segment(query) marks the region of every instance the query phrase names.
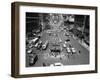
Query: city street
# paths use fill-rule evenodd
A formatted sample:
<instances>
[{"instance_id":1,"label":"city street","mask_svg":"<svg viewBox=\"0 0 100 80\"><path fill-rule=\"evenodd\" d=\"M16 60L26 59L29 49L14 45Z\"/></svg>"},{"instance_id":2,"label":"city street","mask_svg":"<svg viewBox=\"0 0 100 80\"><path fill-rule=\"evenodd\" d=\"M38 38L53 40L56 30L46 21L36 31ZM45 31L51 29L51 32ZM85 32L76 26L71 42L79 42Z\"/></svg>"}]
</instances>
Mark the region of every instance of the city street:
<instances>
[{"instance_id":1,"label":"city street","mask_svg":"<svg viewBox=\"0 0 100 80\"><path fill-rule=\"evenodd\" d=\"M55 31L46 31L42 32L42 37L39 39L44 42L43 43L46 41L48 41L49 43L49 44L46 50L40 50L42 51L38 50L34 50L36 54L37 52L38 54L38 60L34 66L38 66L36 67L43 66L45 63L45 66L50 66L52 64L56 63L60 63L64 65L78 65L85 64L89 64L89 51L84 47L76 40L74 39L72 34L69 34L69 32L62 30L57 30ZM70 53L70 54L67 53L66 48L63 48L63 45L65 41L66 40L68 39L70 40L67 44L67 48L69 45L70 44L74 49L75 47L76 53L74 54ZM53 47L53 44L59 44L58 48L62 49L62 51L58 54L56 56L50 55L50 49L54 48ZM66 33L70 35L69 36L65 36Z\"/></svg>"}]
</instances>

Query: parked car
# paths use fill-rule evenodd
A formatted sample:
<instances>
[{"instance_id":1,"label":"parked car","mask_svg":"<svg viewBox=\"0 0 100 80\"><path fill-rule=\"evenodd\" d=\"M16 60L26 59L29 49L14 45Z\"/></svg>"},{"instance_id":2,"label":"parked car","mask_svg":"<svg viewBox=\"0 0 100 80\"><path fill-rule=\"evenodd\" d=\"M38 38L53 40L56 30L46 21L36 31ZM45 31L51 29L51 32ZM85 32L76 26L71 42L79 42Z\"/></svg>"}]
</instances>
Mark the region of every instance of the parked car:
<instances>
[{"instance_id":1,"label":"parked car","mask_svg":"<svg viewBox=\"0 0 100 80\"><path fill-rule=\"evenodd\" d=\"M42 41L39 41L37 47L39 50L42 46Z\"/></svg>"},{"instance_id":2,"label":"parked car","mask_svg":"<svg viewBox=\"0 0 100 80\"><path fill-rule=\"evenodd\" d=\"M26 45L26 48L29 49L33 47L34 45L30 43L31 44Z\"/></svg>"},{"instance_id":3,"label":"parked car","mask_svg":"<svg viewBox=\"0 0 100 80\"><path fill-rule=\"evenodd\" d=\"M29 54L32 53L33 50L31 49L27 49L27 53Z\"/></svg>"},{"instance_id":4,"label":"parked car","mask_svg":"<svg viewBox=\"0 0 100 80\"><path fill-rule=\"evenodd\" d=\"M48 42L47 40L42 46L42 48L44 51L47 47L49 43Z\"/></svg>"},{"instance_id":5,"label":"parked car","mask_svg":"<svg viewBox=\"0 0 100 80\"><path fill-rule=\"evenodd\" d=\"M33 64L34 58L34 54L30 53L28 54L29 58L29 65L32 66Z\"/></svg>"},{"instance_id":6,"label":"parked car","mask_svg":"<svg viewBox=\"0 0 100 80\"><path fill-rule=\"evenodd\" d=\"M34 66L38 59L38 55L32 54L33 53L29 54L29 66Z\"/></svg>"},{"instance_id":7,"label":"parked car","mask_svg":"<svg viewBox=\"0 0 100 80\"><path fill-rule=\"evenodd\" d=\"M33 44L31 43L35 44L40 40L38 39L40 38L36 37L29 41L29 44Z\"/></svg>"}]
</instances>

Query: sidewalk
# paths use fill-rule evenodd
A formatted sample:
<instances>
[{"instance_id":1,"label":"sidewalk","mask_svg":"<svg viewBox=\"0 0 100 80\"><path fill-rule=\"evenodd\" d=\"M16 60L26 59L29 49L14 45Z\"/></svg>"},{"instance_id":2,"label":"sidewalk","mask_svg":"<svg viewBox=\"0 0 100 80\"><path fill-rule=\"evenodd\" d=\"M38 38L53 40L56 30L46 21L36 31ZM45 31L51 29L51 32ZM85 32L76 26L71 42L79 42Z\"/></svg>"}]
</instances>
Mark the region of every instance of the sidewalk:
<instances>
[{"instance_id":1,"label":"sidewalk","mask_svg":"<svg viewBox=\"0 0 100 80\"><path fill-rule=\"evenodd\" d=\"M77 38L78 37L73 36L74 39L76 40L83 46L88 50L89 50L89 46L84 42Z\"/></svg>"},{"instance_id":2,"label":"sidewalk","mask_svg":"<svg viewBox=\"0 0 100 80\"><path fill-rule=\"evenodd\" d=\"M83 46L88 50L89 50L89 46L84 42L80 40L79 39L79 43Z\"/></svg>"}]
</instances>

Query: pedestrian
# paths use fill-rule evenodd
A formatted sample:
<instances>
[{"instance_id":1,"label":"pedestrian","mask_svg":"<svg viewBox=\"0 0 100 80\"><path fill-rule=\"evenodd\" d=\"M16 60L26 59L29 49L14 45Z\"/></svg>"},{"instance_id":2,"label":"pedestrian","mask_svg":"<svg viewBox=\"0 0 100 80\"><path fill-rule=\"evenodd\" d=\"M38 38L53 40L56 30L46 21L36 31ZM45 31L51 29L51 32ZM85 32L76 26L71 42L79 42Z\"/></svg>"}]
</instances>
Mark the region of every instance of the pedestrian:
<instances>
[{"instance_id":1,"label":"pedestrian","mask_svg":"<svg viewBox=\"0 0 100 80\"><path fill-rule=\"evenodd\" d=\"M81 53L80 49L79 52L80 53Z\"/></svg>"}]
</instances>

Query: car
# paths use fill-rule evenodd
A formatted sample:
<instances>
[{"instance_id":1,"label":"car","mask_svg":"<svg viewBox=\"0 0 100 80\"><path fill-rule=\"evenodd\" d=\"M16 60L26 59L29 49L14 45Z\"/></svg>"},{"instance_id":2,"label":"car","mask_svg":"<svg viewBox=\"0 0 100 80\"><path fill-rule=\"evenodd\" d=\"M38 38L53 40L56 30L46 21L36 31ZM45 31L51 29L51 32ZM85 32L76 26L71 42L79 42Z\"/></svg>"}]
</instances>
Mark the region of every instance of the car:
<instances>
[{"instance_id":1,"label":"car","mask_svg":"<svg viewBox=\"0 0 100 80\"><path fill-rule=\"evenodd\" d=\"M33 50L32 49L28 49L27 52L28 54L32 53Z\"/></svg>"},{"instance_id":2,"label":"car","mask_svg":"<svg viewBox=\"0 0 100 80\"><path fill-rule=\"evenodd\" d=\"M38 43L37 42L34 46L36 49L38 47Z\"/></svg>"},{"instance_id":3,"label":"car","mask_svg":"<svg viewBox=\"0 0 100 80\"><path fill-rule=\"evenodd\" d=\"M36 35L36 33L31 34L35 37Z\"/></svg>"},{"instance_id":4,"label":"car","mask_svg":"<svg viewBox=\"0 0 100 80\"><path fill-rule=\"evenodd\" d=\"M50 65L51 66L63 66L63 64L59 62L55 63Z\"/></svg>"},{"instance_id":5,"label":"car","mask_svg":"<svg viewBox=\"0 0 100 80\"><path fill-rule=\"evenodd\" d=\"M71 48L72 54L75 54L76 52L75 48Z\"/></svg>"},{"instance_id":6,"label":"car","mask_svg":"<svg viewBox=\"0 0 100 80\"><path fill-rule=\"evenodd\" d=\"M54 63L54 66L63 66L63 64L58 62L59 63Z\"/></svg>"},{"instance_id":7,"label":"car","mask_svg":"<svg viewBox=\"0 0 100 80\"><path fill-rule=\"evenodd\" d=\"M36 43L40 40L38 39L40 38L37 37L33 38L31 41L30 39L30 44L33 43L35 44Z\"/></svg>"},{"instance_id":8,"label":"car","mask_svg":"<svg viewBox=\"0 0 100 80\"><path fill-rule=\"evenodd\" d=\"M55 49L51 49L51 52L57 53L56 52L60 53L61 51L61 49L59 48L53 48Z\"/></svg>"},{"instance_id":9,"label":"car","mask_svg":"<svg viewBox=\"0 0 100 80\"><path fill-rule=\"evenodd\" d=\"M46 50L47 47L49 43L48 42L47 40L42 46L42 49L45 50Z\"/></svg>"},{"instance_id":10,"label":"car","mask_svg":"<svg viewBox=\"0 0 100 80\"><path fill-rule=\"evenodd\" d=\"M71 41L69 40L71 39L68 39L64 41L68 42Z\"/></svg>"},{"instance_id":11,"label":"car","mask_svg":"<svg viewBox=\"0 0 100 80\"><path fill-rule=\"evenodd\" d=\"M69 33L65 33L65 36L69 36Z\"/></svg>"},{"instance_id":12,"label":"car","mask_svg":"<svg viewBox=\"0 0 100 80\"><path fill-rule=\"evenodd\" d=\"M67 47L66 43L64 43L63 46L65 49Z\"/></svg>"},{"instance_id":13,"label":"car","mask_svg":"<svg viewBox=\"0 0 100 80\"><path fill-rule=\"evenodd\" d=\"M71 49L68 47L67 46L66 50L69 55L71 53Z\"/></svg>"},{"instance_id":14,"label":"car","mask_svg":"<svg viewBox=\"0 0 100 80\"><path fill-rule=\"evenodd\" d=\"M72 48L74 46L71 44L69 44L69 47Z\"/></svg>"},{"instance_id":15,"label":"car","mask_svg":"<svg viewBox=\"0 0 100 80\"><path fill-rule=\"evenodd\" d=\"M35 44L34 47L39 48L42 46L42 41L41 40Z\"/></svg>"},{"instance_id":16,"label":"car","mask_svg":"<svg viewBox=\"0 0 100 80\"><path fill-rule=\"evenodd\" d=\"M59 39L59 43L62 43L62 41L63 40Z\"/></svg>"},{"instance_id":17,"label":"car","mask_svg":"<svg viewBox=\"0 0 100 80\"><path fill-rule=\"evenodd\" d=\"M67 44L66 40L64 43Z\"/></svg>"},{"instance_id":18,"label":"car","mask_svg":"<svg viewBox=\"0 0 100 80\"><path fill-rule=\"evenodd\" d=\"M28 49L33 47L35 45L31 44L29 44L26 46Z\"/></svg>"},{"instance_id":19,"label":"car","mask_svg":"<svg viewBox=\"0 0 100 80\"><path fill-rule=\"evenodd\" d=\"M32 66L36 64L34 63L36 63L38 59L38 55L36 55L32 53L30 53L29 55L28 53L29 59L29 66Z\"/></svg>"},{"instance_id":20,"label":"car","mask_svg":"<svg viewBox=\"0 0 100 80\"><path fill-rule=\"evenodd\" d=\"M50 64L50 68L52 66L54 66L54 64Z\"/></svg>"},{"instance_id":21,"label":"car","mask_svg":"<svg viewBox=\"0 0 100 80\"><path fill-rule=\"evenodd\" d=\"M42 41L39 41L37 47L39 50L42 46Z\"/></svg>"}]
</instances>

